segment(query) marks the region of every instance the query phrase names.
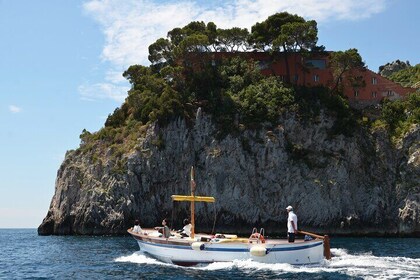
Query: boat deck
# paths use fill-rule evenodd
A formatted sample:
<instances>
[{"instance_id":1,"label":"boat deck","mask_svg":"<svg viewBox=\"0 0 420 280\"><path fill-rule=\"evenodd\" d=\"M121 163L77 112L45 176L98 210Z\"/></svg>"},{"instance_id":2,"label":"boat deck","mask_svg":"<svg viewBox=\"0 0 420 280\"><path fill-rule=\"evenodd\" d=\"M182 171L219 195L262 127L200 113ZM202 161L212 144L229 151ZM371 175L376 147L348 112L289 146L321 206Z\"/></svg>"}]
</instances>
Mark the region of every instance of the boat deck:
<instances>
[{"instance_id":1,"label":"boat deck","mask_svg":"<svg viewBox=\"0 0 420 280\"><path fill-rule=\"evenodd\" d=\"M227 243L261 243L277 245L284 244L282 245L290 244L287 239L264 239L263 243L261 239L255 238L243 237L239 237L233 234L221 234L217 233L213 235L202 233L196 233L194 238L187 237L183 237L175 231L171 231L171 236L168 238L163 237L163 235L156 230L152 228L144 228L141 233L134 233L130 228L128 231L135 239L152 241L158 243L176 243L189 244L195 242ZM301 239L296 239L293 244L307 243L308 241ZM310 241L319 241L319 239L314 239Z\"/></svg>"}]
</instances>

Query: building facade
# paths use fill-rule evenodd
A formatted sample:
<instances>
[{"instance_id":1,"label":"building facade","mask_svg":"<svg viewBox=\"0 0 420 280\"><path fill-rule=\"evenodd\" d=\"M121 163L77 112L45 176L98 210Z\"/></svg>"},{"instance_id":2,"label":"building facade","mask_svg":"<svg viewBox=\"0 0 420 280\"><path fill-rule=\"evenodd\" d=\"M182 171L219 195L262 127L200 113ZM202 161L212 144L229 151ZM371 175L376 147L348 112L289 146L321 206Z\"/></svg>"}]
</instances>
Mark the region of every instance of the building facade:
<instances>
[{"instance_id":1,"label":"building facade","mask_svg":"<svg viewBox=\"0 0 420 280\"><path fill-rule=\"evenodd\" d=\"M267 52L239 52L235 53L223 52L209 54L213 65L217 64L220 59L240 56L249 60L253 60L257 62L261 72L265 75L274 75L279 77L286 82L300 86L314 87L315 86L326 86L330 88L339 87L351 104L363 106L378 104L382 99L387 98L392 100L405 98L409 93L414 91L414 89L404 87L366 68L353 69L343 74L341 79L335 79L333 75L333 70L330 66L330 52L309 53L304 55L300 53L277 53L271 54Z\"/></svg>"}]
</instances>

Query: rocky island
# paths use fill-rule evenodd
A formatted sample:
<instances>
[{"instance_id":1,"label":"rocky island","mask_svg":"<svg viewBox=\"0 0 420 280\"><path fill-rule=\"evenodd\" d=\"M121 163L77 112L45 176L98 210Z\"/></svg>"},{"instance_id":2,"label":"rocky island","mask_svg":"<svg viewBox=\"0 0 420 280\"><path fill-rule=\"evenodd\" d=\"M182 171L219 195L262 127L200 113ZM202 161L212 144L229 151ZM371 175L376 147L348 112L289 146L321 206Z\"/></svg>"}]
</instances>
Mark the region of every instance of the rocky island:
<instances>
[{"instance_id":1,"label":"rocky island","mask_svg":"<svg viewBox=\"0 0 420 280\"><path fill-rule=\"evenodd\" d=\"M251 31L217 29L215 25L196 22L169 32L168 39L160 39L149 47L151 66L132 65L123 75L133 84L125 102L109 116L103 129L95 133L82 131L80 148L68 152L57 174L55 190L48 213L38 229L40 235L88 235L123 234L139 218L143 227L154 227L165 217L183 219L188 213L188 205L173 204L170 195L189 193L189 168L194 165L196 171L197 195L215 196L215 206L196 203L197 231L211 231L216 217L216 230L249 234L253 227L264 227L268 235L285 235L286 215L285 207L291 203L297 211L300 229L339 235L420 236L420 94L414 90L408 99L386 101L357 110L350 107L342 86L335 86L345 78L360 90L364 83L355 84L358 76L352 76L356 69L363 69L360 56L353 50L341 53L353 62L344 66L341 59L316 46L316 22L303 20L300 16L281 13L269 17L264 23L257 23ZM326 83L320 87L308 87L292 81L289 71L283 76L261 74L261 62L230 56L223 57L216 63L209 57L197 60L195 50L214 47L209 53L217 52L217 46L233 45L261 48L263 28L272 24L286 25L276 40L268 39L262 49L287 52L298 51L321 52L331 60L331 77L338 83ZM303 26L315 34L302 34L306 44L278 39ZM232 32L243 37L243 41L231 43L227 39ZM284 54L287 67L288 54Z\"/></svg>"}]
</instances>

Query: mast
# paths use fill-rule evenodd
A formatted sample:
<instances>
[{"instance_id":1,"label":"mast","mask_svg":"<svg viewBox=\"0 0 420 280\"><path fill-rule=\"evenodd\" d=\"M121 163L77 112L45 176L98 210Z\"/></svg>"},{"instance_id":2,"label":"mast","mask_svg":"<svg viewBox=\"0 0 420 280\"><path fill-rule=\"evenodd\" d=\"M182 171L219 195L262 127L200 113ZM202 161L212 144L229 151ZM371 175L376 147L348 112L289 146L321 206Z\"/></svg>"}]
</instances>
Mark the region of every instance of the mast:
<instances>
[{"instance_id":1,"label":"mast","mask_svg":"<svg viewBox=\"0 0 420 280\"><path fill-rule=\"evenodd\" d=\"M191 196L177 195L173 195L171 196L174 202L175 201L190 201L191 203L191 226L192 224L191 231L191 238L194 238L195 232L195 203L196 201L201 202L207 202L211 203L215 202L215 197L195 196L195 194L196 184L194 178L194 169L195 168L191 167L190 178Z\"/></svg>"},{"instance_id":2,"label":"mast","mask_svg":"<svg viewBox=\"0 0 420 280\"><path fill-rule=\"evenodd\" d=\"M190 177L191 195L193 199L191 201L191 208L190 206L191 212L191 226L192 224L191 231L191 238L194 238L195 232L195 192L196 185L194 179L194 170L193 165L191 168Z\"/></svg>"}]
</instances>

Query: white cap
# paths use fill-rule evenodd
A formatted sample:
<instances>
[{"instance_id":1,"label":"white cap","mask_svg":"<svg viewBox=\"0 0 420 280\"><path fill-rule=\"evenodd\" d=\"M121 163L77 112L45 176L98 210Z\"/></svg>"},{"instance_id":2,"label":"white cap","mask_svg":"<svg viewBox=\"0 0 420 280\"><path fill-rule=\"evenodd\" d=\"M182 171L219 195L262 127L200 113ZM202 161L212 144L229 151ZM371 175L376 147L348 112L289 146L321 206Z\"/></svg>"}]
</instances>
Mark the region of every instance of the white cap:
<instances>
[{"instance_id":1,"label":"white cap","mask_svg":"<svg viewBox=\"0 0 420 280\"><path fill-rule=\"evenodd\" d=\"M293 210L293 207L289 205L289 206L286 207L286 210L291 210L289 211Z\"/></svg>"}]
</instances>

